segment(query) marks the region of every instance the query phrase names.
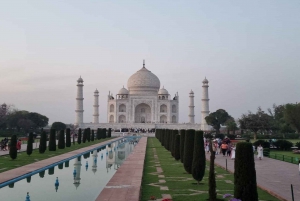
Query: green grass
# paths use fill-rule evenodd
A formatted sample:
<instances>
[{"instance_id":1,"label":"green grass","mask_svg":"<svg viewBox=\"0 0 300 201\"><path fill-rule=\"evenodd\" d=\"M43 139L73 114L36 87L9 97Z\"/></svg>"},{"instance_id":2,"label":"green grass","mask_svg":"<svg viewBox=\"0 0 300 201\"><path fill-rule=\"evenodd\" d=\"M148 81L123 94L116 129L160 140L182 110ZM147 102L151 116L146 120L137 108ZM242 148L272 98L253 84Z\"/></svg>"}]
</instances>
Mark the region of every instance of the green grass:
<instances>
[{"instance_id":1,"label":"green grass","mask_svg":"<svg viewBox=\"0 0 300 201\"><path fill-rule=\"evenodd\" d=\"M26 153L26 151L24 152L18 153L17 159L13 160L11 159L9 155L0 156L0 173L3 172L19 167L39 161L59 155L75 150L86 147L103 142L104 141L112 139L113 138L107 138L105 139L97 140L79 144L75 143L75 145L71 144L71 147L67 147L64 149L58 149L55 151L48 151L48 149L42 154L40 154L38 149L34 149L31 155L29 157Z\"/></svg>"},{"instance_id":2,"label":"green grass","mask_svg":"<svg viewBox=\"0 0 300 201\"><path fill-rule=\"evenodd\" d=\"M299 164L298 160L300 159L300 154L295 154L291 151L286 151L274 150L270 150L270 158L271 158L284 161L286 162L293 163L298 165Z\"/></svg>"},{"instance_id":3,"label":"green grass","mask_svg":"<svg viewBox=\"0 0 300 201\"><path fill-rule=\"evenodd\" d=\"M145 162L143 179L142 184L142 201L146 201L150 200L150 196L155 196L157 199L162 198L162 194L170 194L174 201L193 201L195 200L200 201L205 201L208 197L208 172L209 162L206 162L206 167L207 167L205 175L200 185L195 185L196 181L193 179L192 175L186 173L181 162L174 160L169 151L162 147L158 140L154 138L148 138L147 150L146 155ZM215 166L218 198L221 199L223 194L230 193L228 194L233 194L234 187L233 182L234 178L233 175L221 168ZM156 172L154 153L153 150L155 148L163 173L162 173L166 178L160 178L156 175L150 174ZM266 192L258 188L259 199L266 201L278 201L278 199L272 196ZM159 187L148 185L154 183L161 186L167 186L170 190L162 190L161 191ZM159 180L165 180L167 183L159 183Z\"/></svg>"}]
</instances>

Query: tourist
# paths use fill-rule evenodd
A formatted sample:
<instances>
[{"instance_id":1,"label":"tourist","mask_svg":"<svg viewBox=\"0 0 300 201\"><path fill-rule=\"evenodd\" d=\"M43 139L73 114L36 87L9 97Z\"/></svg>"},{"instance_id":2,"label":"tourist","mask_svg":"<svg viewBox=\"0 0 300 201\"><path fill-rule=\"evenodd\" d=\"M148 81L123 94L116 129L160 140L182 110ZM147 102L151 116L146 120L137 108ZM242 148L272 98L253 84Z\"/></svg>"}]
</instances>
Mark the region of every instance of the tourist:
<instances>
[{"instance_id":1,"label":"tourist","mask_svg":"<svg viewBox=\"0 0 300 201\"><path fill-rule=\"evenodd\" d=\"M224 158L228 147L228 146L224 140L221 146L222 151L223 155Z\"/></svg>"},{"instance_id":2,"label":"tourist","mask_svg":"<svg viewBox=\"0 0 300 201\"><path fill-rule=\"evenodd\" d=\"M208 154L209 152L209 143L210 142L206 141L205 146L205 150Z\"/></svg>"},{"instance_id":3,"label":"tourist","mask_svg":"<svg viewBox=\"0 0 300 201\"><path fill-rule=\"evenodd\" d=\"M235 152L236 148L234 144L231 149L231 159L235 159Z\"/></svg>"},{"instance_id":4,"label":"tourist","mask_svg":"<svg viewBox=\"0 0 300 201\"><path fill-rule=\"evenodd\" d=\"M255 153L255 146L253 144L252 148L253 146L253 153Z\"/></svg>"},{"instance_id":5,"label":"tourist","mask_svg":"<svg viewBox=\"0 0 300 201\"><path fill-rule=\"evenodd\" d=\"M298 162L299 164L298 163L299 172L299 176L300 174L300 159Z\"/></svg>"},{"instance_id":6,"label":"tourist","mask_svg":"<svg viewBox=\"0 0 300 201\"><path fill-rule=\"evenodd\" d=\"M231 143L228 143L227 151L225 152L227 152L227 156L230 157L231 153L231 149L232 147Z\"/></svg>"},{"instance_id":7,"label":"tourist","mask_svg":"<svg viewBox=\"0 0 300 201\"><path fill-rule=\"evenodd\" d=\"M21 145L22 143L20 138L17 143L17 151L18 149L20 153L21 150Z\"/></svg>"},{"instance_id":8,"label":"tourist","mask_svg":"<svg viewBox=\"0 0 300 201\"><path fill-rule=\"evenodd\" d=\"M257 153L258 151L257 159L258 157L260 161L263 157L263 146L262 148L261 144L257 147Z\"/></svg>"}]
</instances>

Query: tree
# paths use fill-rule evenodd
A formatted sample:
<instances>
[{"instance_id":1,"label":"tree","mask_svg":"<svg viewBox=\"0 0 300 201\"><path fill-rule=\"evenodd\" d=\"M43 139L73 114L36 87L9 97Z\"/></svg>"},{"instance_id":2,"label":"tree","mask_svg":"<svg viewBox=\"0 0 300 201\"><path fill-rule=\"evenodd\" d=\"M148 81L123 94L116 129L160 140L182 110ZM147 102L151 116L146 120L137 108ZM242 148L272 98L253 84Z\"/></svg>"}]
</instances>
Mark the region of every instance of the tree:
<instances>
[{"instance_id":1,"label":"tree","mask_svg":"<svg viewBox=\"0 0 300 201\"><path fill-rule=\"evenodd\" d=\"M91 133L91 141L93 142L95 140L94 137L94 130L92 130Z\"/></svg>"},{"instance_id":2,"label":"tree","mask_svg":"<svg viewBox=\"0 0 300 201\"><path fill-rule=\"evenodd\" d=\"M234 117L233 119L232 117L228 119L225 123L225 124L227 128L227 133L228 135L230 131L233 131L233 134L235 134L235 132L238 128L236 123L234 119Z\"/></svg>"},{"instance_id":3,"label":"tree","mask_svg":"<svg viewBox=\"0 0 300 201\"><path fill-rule=\"evenodd\" d=\"M103 138L105 139L107 137L106 134L106 128L103 128Z\"/></svg>"},{"instance_id":4,"label":"tree","mask_svg":"<svg viewBox=\"0 0 300 201\"><path fill-rule=\"evenodd\" d=\"M48 124L49 119L45 116L38 113L32 112L31 111L28 115L28 119L32 121L34 125L33 127L36 128L41 128L47 126Z\"/></svg>"},{"instance_id":5,"label":"tree","mask_svg":"<svg viewBox=\"0 0 300 201\"><path fill-rule=\"evenodd\" d=\"M272 118L271 125L272 123L272 129L273 133L276 133L278 131L281 133L295 133L295 131L291 126L289 122L287 122L284 116L284 113L286 105L279 105L273 104L273 110L269 108L268 107L268 111L270 115Z\"/></svg>"},{"instance_id":6,"label":"tree","mask_svg":"<svg viewBox=\"0 0 300 201\"><path fill-rule=\"evenodd\" d=\"M87 141L90 142L91 136L91 129L89 128L87 128Z\"/></svg>"},{"instance_id":7,"label":"tree","mask_svg":"<svg viewBox=\"0 0 300 201\"><path fill-rule=\"evenodd\" d=\"M258 201L257 186L256 178L256 174L254 158L252 144L247 142L241 142L236 144L236 153L234 165L234 197L240 199L244 201Z\"/></svg>"},{"instance_id":8,"label":"tree","mask_svg":"<svg viewBox=\"0 0 300 201\"><path fill-rule=\"evenodd\" d=\"M102 136L101 135L101 131L99 127L97 130L97 133L96 137L97 135L97 140L100 140Z\"/></svg>"},{"instance_id":9,"label":"tree","mask_svg":"<svg viewBox=\"0 0 300 201\"><path fill-rule=\"evenodd\" d=\"M60 130L58 144L58 149L64 149L65 147L65 141L64 134L64 130Z\"/></svg>"},{"instance_id":10,"label":"tree","mask_svg":"<svg viewBox=\"0 0 300 201\"><path fill-rule=\"evenodd\" d=\"M26 151L29 156L32 154L33 148L33 133L31 132L30 131L27 143L27 151Z\"/></svg>"},{"instance_id":11,"label":"tree","mask_svg":"<svg viewBox=\"0 0 300 201\"><path fill-rule=\"evenodd\" d=\"M70 128L67 128L66 131L66 147L71 147L71 136L70 132L71 132Z\"/></svg>"},{"instance_id":12,"label":"tree","mask_svg":"<svg viewBox=\"0 0 300 201\"><path fill-rule=\"evenodd\" d=\"M46 131L42 131L40 140L39 149L39 153L44 153L46 149L47 145L47 136L45 132Z\"/></svg>"},{"instance_id":13,"label":"tree","mask_svg":"<svg viewBox=\"0 0 300 201\"><path fill-rule=\"evenodd\" d=\"M84 129L82 142L85 143L87 139L88 131L87 129Z\"/></svg>"},{"instance_id":14,"label":"tree","mask_svg":"<svg viewBox=\"0 0 300 201\"><path fill-rule=\"evenodd\" d=\"M180 158L180 135L177 134L175 137L175 144L174 142L175 146L174 155L175 160L179 160Z\"/></svg>"},{"instance_id":15,"label":"tree","mask_svg":"<svg viewBox=\"0 0 300 201\"><path fill-rule=\"evenodd\" d=\"M110 127L108 130L108 137L111 138L111 131L112 131Z\"/></svg>"},{"instance_id":16,"label":"tree","mask_svg":"<svg viewBox=\"0 0 300 201\"><path fill-rule=\"evenodd\" d=\"M284 117L287 122L298 132L296 133L300 133L300 103L296 103L298 104L286 104L284 112Z\"/></svg>"},{"instance_id":17,"label":"tree","mask_svg":"<svg viewBox=\"0 0 300 201\"><path fill-rule=\"evenodd\" d=\"M192 165L192 173L193 177L198 183L199 184L200 180L201 182L205 173L206 163L205 152L204 148L203 131L196 131L195 135L194 144L193 160Z\"/></svg>"},{"instance_id":18,"label":"tree","mask_svg":"<svg viewBox=\"0 0 300 201\"><path fill-rule=\"evenodd\" d=\"M209 201L216 201L217 194L216 191L216 187L215 170L215 162L214 164L215 158L215 151L213 149L213 143L211 138L210 141L209 147L211 155L210 156L210 162L209 179Z\"/></svg>"},{"instance_id":19,"label":"tree","mask_svg":"<svg viewBox=\"0 0 300 201\"><path fill-rule=\"evenodd\" d=\"M184 168L185 169L187 173L191 174L192 172L192 168L193 156L194 146L195 130L189 129L187 130L186 130L184 146L184 156L183 160Z\"/></svg>"},{"instance_id":20,"label":"tree","mask_svg":"<svg viewBox=\"0 0 300 201\"><path fill-rule=\"evenodd\" d=\"M65 130L66 128L66 124L65 124L61 122L54 122L51 127L51 129L54 129L58 131L59 130Z\"/></svg>"},{"instance_id":21,"label":"tree","mask_svg":"<svg viewBox=\"0 0 300 201\"><path fill-rule=\"evenodd\" d=\"M78 136L77 140L78 144L81 144L82 132L81 128L79 128L78 132Z\"/></svg>"},{"instance_id":22,"label":"tree","mask_svg":"<svg viewBox=\"0 0 300 201\"><path fill-rule=\"evenodd\" d=\"M49 145L49 147L48 145L49 151L56 151L56 130L54 129L50 129Z\"/></svg>"},{"instance_id":23,"label":"tree","mask_svg":"<svg viewBox=\"0 0 300 201\"><path fill-rule=\"evenodd\" d=\"M34 123L32 121L28 119L22 119L24 118L20 119L19 119L17 123L17 126L20 128L24 129L24 130L26 133L30 131L30 130L34 125Z\"/></svg>"},{"instance_id":24,"label":"tree","mask_svg":"<svg viewBox=\"0 0 300 201\"><path fill-rule=\"evenodd\" d=\"M182 129L180 131L180 159L181 163L183 163L184 153L184 148L185 138L185 134L186 130Z\"/></svg>"},{"instance_id":25,"label":"tree","mask_svg":"<svg viewBox=\"0 0 300 201\"><path fill-rule=\"evenodd\" d=\"M249 111L248 114L242 114L241 118L238 120L242 129L247 129L253 132L254 132L254 140L256 140L256 138L258 131L266 131L270 130L272 126L271 123L271 116L270 116L263 111L262 110L259 106L258 109L256 113L254 114Z\"/></svg>"},{"instance_id":26,"label":"tree","mask_svg":"<svg viewBox=\"0 0 300 201\"><path fill-rule=\"evenodd\" d=\"M11 143L9 151L9 154L12 160L16 159L17 157L17 136L15 135L13 135L11 139Z\"/></svg>"},{"instance_id":27,"label":"tree","mask_svg":"<svg viewBox=\"0 0 300 201\"><path fill-rule=\"evenodd\" d=\"M173 157L175 157L175 150L177 145L176 144L176 137L178 134L179 133L178 130L173 130L172 133L172 143L171 152ZM180 143L178 148L180 149ZM179 159L180 157L180 151L179 153Z\"/></svg>"},{"instance_id":28,"label":"tree","mask_svg":"<svg viewBox=\"0 0 300 201\"><path fill-rule=\"evenodd\" d=\"M216 134L219 134L220 132L221 125L223 125L228 119L233 118L223 109L218 109L217 111L209 114L205 119L208 125L210 125L216 130Z\"/></svg>"}]
</instances>

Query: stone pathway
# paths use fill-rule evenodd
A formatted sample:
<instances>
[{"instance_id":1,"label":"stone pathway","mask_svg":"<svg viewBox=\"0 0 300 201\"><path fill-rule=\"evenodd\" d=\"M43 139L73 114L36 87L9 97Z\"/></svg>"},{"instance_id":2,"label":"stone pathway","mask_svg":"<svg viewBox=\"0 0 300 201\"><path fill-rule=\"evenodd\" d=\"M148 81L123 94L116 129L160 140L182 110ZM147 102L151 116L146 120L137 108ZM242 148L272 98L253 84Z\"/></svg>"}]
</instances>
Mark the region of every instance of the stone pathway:
<instances>
[{"instance_id":1,"label":"stone pathway","mask_svg":"<svg viewBox=\"0 0 300 201\"><path fill-rule=\"evenodd\" d=\"M255 165L256 169L257 185L263 189L267 191L274 196L284 201L291 201L292 199L291 188L291 184L293 184L294 189L294 201L300 201L300 177L298 167L297 165L265 157L263 160L258 160L255 155ZM222 155L216 155L215 164L224 168L226 167L226 158L227 160L227 168L230 172L234 172L234 161L227 157L223 157ZM209 160L209 157L206 158Z\"/></svg>"}]
</instances>

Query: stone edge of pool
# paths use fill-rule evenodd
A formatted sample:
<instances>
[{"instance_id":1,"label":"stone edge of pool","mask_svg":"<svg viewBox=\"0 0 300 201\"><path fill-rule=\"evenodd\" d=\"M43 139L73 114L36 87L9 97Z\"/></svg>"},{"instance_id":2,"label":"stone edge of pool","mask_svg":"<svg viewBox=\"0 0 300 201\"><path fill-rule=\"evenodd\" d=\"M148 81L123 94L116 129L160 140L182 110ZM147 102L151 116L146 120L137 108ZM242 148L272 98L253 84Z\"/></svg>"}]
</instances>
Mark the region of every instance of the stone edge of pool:
<instances>
[{"instance_id":1,"label":"stone edge of pool","mask_svg":"<svg viewBox=\"0 0 300 201\"><path fill-rule=\"evenodd\" d=\"M17 168L0 173L0 188L4 187L10 184L10 183L14 183L23 179L27 177L48 169L57 165L64 162L68 161L81 155L87 153L96 148L103 146L105 146L113 142L114 142L124 138L122 137L118 137L120 138L114 138L110 140L106 141L86 147L76 150L60 155L56 156L40 161L33 163Z\"/></svg>"},{"instance_id":2,"label":"stone edge of pool","mask_svg":"<svg viewBox=\"0 0 300 201\"><path fill-rule=\"evenodd\" d=\"M147 142L147 137L142 137L139 142L135 147L132 152L126 159L121 166L116 172L96 199L95 201L129 201L127 200L134 201L140 201L140 193L142 181L143 173Z\"/></svg>"}]
</instances>

